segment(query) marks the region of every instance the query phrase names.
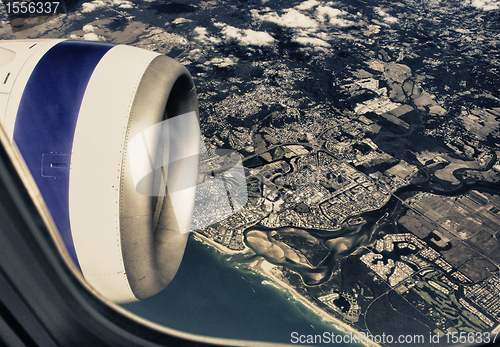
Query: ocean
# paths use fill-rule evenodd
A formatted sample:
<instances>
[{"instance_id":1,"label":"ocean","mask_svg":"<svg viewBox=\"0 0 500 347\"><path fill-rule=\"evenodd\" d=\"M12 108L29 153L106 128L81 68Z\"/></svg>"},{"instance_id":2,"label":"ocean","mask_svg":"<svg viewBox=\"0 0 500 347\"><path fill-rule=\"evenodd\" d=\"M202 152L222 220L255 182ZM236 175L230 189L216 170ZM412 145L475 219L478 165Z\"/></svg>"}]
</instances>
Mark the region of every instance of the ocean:
<instances>
[{"instance_id":1,"label":"ocean","mask_svg":"<svg viewBox=\"0 0 500 347\"><path fill-rule=\"evenodd\" d=\"M297 336L310 334L315 335L326 333L342 334L329 323L325 322L304 305L293 298L289 293L277 288L269 282L267 278L249 271L236 269L234 264L229 264L227 255L222 254L211 247L190 237L186 249L184 257L177 274L165 290L151 298L137 302L122 305L125 309L156 323L185 332L206 336L257 341L289 343L297 340ZM339 347L343 344L334 343Z\"/></svg>"}]
</instances>

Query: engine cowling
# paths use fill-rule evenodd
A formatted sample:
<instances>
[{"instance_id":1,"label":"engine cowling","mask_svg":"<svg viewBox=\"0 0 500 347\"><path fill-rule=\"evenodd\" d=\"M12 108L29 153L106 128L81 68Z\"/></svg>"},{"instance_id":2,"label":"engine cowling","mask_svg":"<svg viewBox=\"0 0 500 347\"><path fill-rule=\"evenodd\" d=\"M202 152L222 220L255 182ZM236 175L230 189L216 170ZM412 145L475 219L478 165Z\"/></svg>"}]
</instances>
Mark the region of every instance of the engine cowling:
<instances>
[{"instance_id":1,"label":"engine cowling","mask_svg":"<svg viewBox=\"0 0 500 347\"><path fill-rule=\"evenodd\" d=\"M183 255L195 202L201 134L199 129L197 97L191 75L181 64L163 55L134 47L73 40L0 41L0 95L0 120L7 134L19 149L40 191L71 257L90 285L107 298L116 302L128 302L149 297L159 292L171 281L179 266Z\"/></svg>"}]
</instances>

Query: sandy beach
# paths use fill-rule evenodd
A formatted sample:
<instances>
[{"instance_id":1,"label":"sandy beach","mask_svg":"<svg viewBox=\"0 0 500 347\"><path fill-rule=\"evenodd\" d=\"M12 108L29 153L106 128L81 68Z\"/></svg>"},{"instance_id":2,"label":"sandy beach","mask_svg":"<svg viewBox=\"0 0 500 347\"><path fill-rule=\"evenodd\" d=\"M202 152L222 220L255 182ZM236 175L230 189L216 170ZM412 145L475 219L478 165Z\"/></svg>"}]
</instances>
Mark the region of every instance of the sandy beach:
<instances>
[{"instance_id":1,"label":"sandy beach","mask_svg":"<svg viewBox=\"0 0 500 347\"><path fill-rule=\"evenodd\" d=\"M268 262L261 257L260 258L248 264L248 268L270 279L276 286L276 287L288 292L298 301L326 321L332 323L335 328L345 334L357 334L358 331L336 317L326 312L310 301L308 300L295 289L273 274L273 269L278 267L277 266ZM193 236L198 240L215 248L221 253L233 255L234 254L241 254L241 251L233 251L206 237L198 233L194 233ZM378 344L363 340L361 343L367 346L380 347Z\"/></svg>"},{"instance_id":2,"label":"sandy beach","mask_svg":"<svg viewBox=\"0 0 500 347\"><path fill-rule=\"evenodd\" d=\"M244 252L245 251L237 251L227 248L220 244L214 241L199 233L192 233L193 237L199 241L200 241L211 246L216 249L220 252L226 254L232 255L236 254L240 254Z\"/></svg>"}]
</instances>

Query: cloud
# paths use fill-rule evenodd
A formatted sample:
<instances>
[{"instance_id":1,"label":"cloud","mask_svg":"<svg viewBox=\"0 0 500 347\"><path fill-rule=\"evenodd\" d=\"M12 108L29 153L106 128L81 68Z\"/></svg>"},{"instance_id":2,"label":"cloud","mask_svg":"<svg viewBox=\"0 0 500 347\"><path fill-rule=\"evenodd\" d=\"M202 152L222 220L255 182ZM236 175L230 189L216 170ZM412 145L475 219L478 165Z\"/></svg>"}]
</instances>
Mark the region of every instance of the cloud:
<instances>
[{"instance_id":1,"label":"cloud","mask_svg":"<svg viewBox=\"0 0 500 347\"><path fill-rule=\"evenodd\" d=\"M307 46L324 47L329 48L331 45L325 41L318 38L304 37L296 37L292 40L302 45Z\"/></svg>"},{"instance_id":2,"label":"cloud","mask_svg":"<svg viewBox=\"0 0 500 347\"><path fill-rule=\"evenodd\" d=\"M95 27L90 24L88 24L86 25L81 29L85 32L88 33L94 32Z\"/></svg>"},{"instance_id":3,"label":"cloud","mask_svg":"<svg viewBox=\"0 0 500 347\"><path fill-rule=\"evenodd\" d=\"M386 22L391 24L394 23L398 22L398 19L388 14L386 11L379 7L375 7L375 12Z\"/></svg>"},{"instance_id":4,"label":"cloud","mask_svg":"<svg viewBox=\"0 0 500 347\"><path fill-rule=\"evenodd\" d=\"M297 9L302 10L307 10L312 8L320 4L318 1L314 0L307 0L300 4L301 5L296 6Z\"/></svg>"},{"instance_id":5,"label":"cloud","mask_svg":"<svg viewBox=\"0 0 500 347\"><path fill-rule=\"evenodd\" d=\"M486 11L495 10L500 8L500 1L496 0L471 0L470 5L479 9Z\"/></svg>"},{"instance_id":6,"label":"cloud","mask_svg":"<svg viewBox=\"0 0 500 347\"><path fill-rule=\"evenodd\" d=\"M91 41L98 41L100 40L99 36L94 33L86 33L83 37L84 40Z\"/></svg>"},{"instance_id":7,"label":"cloud","mask_svg":"<svg viewBox=\"0 0 500 347\"><path fill-rule=\"evenodd\" d=\"M24 19L24 22L29 25L34 24L38 24L39 20L38 16L33 18L28 18Z\"/></svg>"},{"instance_id":8,"label":"cloud","mask_svg":"<svg viewBox=\"0 0 500 347\"><path fill-rule=\"evenodd\" d=\"M89 3L83 3L82 6L82 13L89 13L94 11L99 8L102 8L106 6L106 3L103 1L99 0L95 0Z\"/></svg>"},{"instance_id":9,"label":"cloud","mask_svg":"<svg viewBox=\"0 0 500 347\"><path fill-rule=\"evenodd\" d=\"M209 36L206 28L202 27L197 27L193 30L197 35L195 39L203 43L210 43L217 44L221 42L221 39L214 37Z\"/></svg>"},{"instance_id":10,"label":"cloud","mask_svg":"<svg viewBox=\"0 0 500 347\"><path fill-rule=\"evenodd\" d=\"M269 13L261 14L256 10L251 11L254 19L261 21L265 21L292 28L311 29L315 29L318 27L318 23L324 23L328 20L329 24L342 27L351 26L355 23L354 22L338 17L348 15L347 12L327 6L320 5L320 3L316 0L308 0L293 8L287 9L280 15L277 13L268 9ZM315 10L316 19L309 16L297 10L310 10L316 7L316 12Z\"/></svg>"},{"instance_id":11,"label":"cloud","mask_svg":"<svg viewBox=\"0 0 500 347\"><path fill-rule=\"evenodd\" d=\"M320 6L317 9L317 13L318 11L319 15L327 15L330 17L337 17L337 16L346 14L346 12L327 6Z\"/></svg>"},{"instance_id":12,"label":"cloud","mask_svg":"<svg viewBox=\"0 0 500 347\"><path fill-rule=\"evenodd\" d=\"M129 9L130 8L134 8L134 4L131 1L127 0L113 0L113 5L118 5L119 8Z\"/></svg>"},{"instance_id":13,"label":"cloud","mask_svg":"<svg viewBox=\"0 0 500 347\"><path fill-rule=\"evenodd\" d=\"M228 39L233 39L237 40L240 44L244 45L267 46L271 45L276 40L266 32L260 31L256 31L249 29L239 29L235 27L221 23L214 23L214 25L222 28L221 33Z\"/></svg>"},{"instance_id":14,"label":"cloud","mask_svg":"<svg viewBox=\"0 0 500 347\"><path fill-rule=\"evenodd\" d=\"M109 6L118 6L118 8L127 9L134 8L135 6L131 1L127 0L110 0L112 1L107 0L103 1L104 0L94 0L94 1L82 4L82 8L81 12L84 13L89 13L101 8L103 8Z\"/></svg>"},{"instance_id":15,"label":"cloud","mask_svg":"<svg viewBox=\"0 0 500 347\"><path fill-rule=\"evenodd\" d=\"M259 15L256 11L252 11L254 18L262 21L266 21L276 23L276 24L288 27L305 28L316 28L318 24L315 20L305 15L294 9L288 9L281 17L275 12L268 13L263 15Z\"/></svg>"},{"instance_id":16,"label":"cloud","mask_svg":"<svg viewBox=\"0 0 500 347\"><path fill-rule=\"evenodd\" d=\"M172 24L179 24L193 22L191 19L187 19L182 17L179 17L172 21Z\"/></svg>"},{"instance_id":17,"label":"cloud","mask_svg":"<svg viewBox=\"0 0 500 347\"><path fill-rule=\"evenodd\" d=\"M342 27L353 26L354 22L337 17L349 14L344 11L334 8L327 6L318 6L316 10L318 15L317 17L319 21L323 22L326 20L324 16L329 16L329 24Z\"/></svg>"}]
</instances>

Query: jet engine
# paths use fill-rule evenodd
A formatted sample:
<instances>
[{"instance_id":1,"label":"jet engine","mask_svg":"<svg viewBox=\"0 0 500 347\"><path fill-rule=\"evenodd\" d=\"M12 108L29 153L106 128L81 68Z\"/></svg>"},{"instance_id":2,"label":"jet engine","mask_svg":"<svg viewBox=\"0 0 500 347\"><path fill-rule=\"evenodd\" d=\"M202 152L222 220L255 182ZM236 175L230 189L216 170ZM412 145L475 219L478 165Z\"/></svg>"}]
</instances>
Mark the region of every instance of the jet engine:
<instances>
[{"instance_id":1,"label":"jet engine","mask_svg":"<svg viewBox=\"0 0 500 347\"><path fill-rule=\"evenodd\" d=\"M161 291L173 278L181 262L194 209L200 149L197 96L191 76L185 67L164 55L129 46L73 40L25 40L21 41L0 41L0 121L5 131L18 148L36 183L70 256L89 284L109 300L121 303L144 299Z\"/></svg>"}]
</instances>

